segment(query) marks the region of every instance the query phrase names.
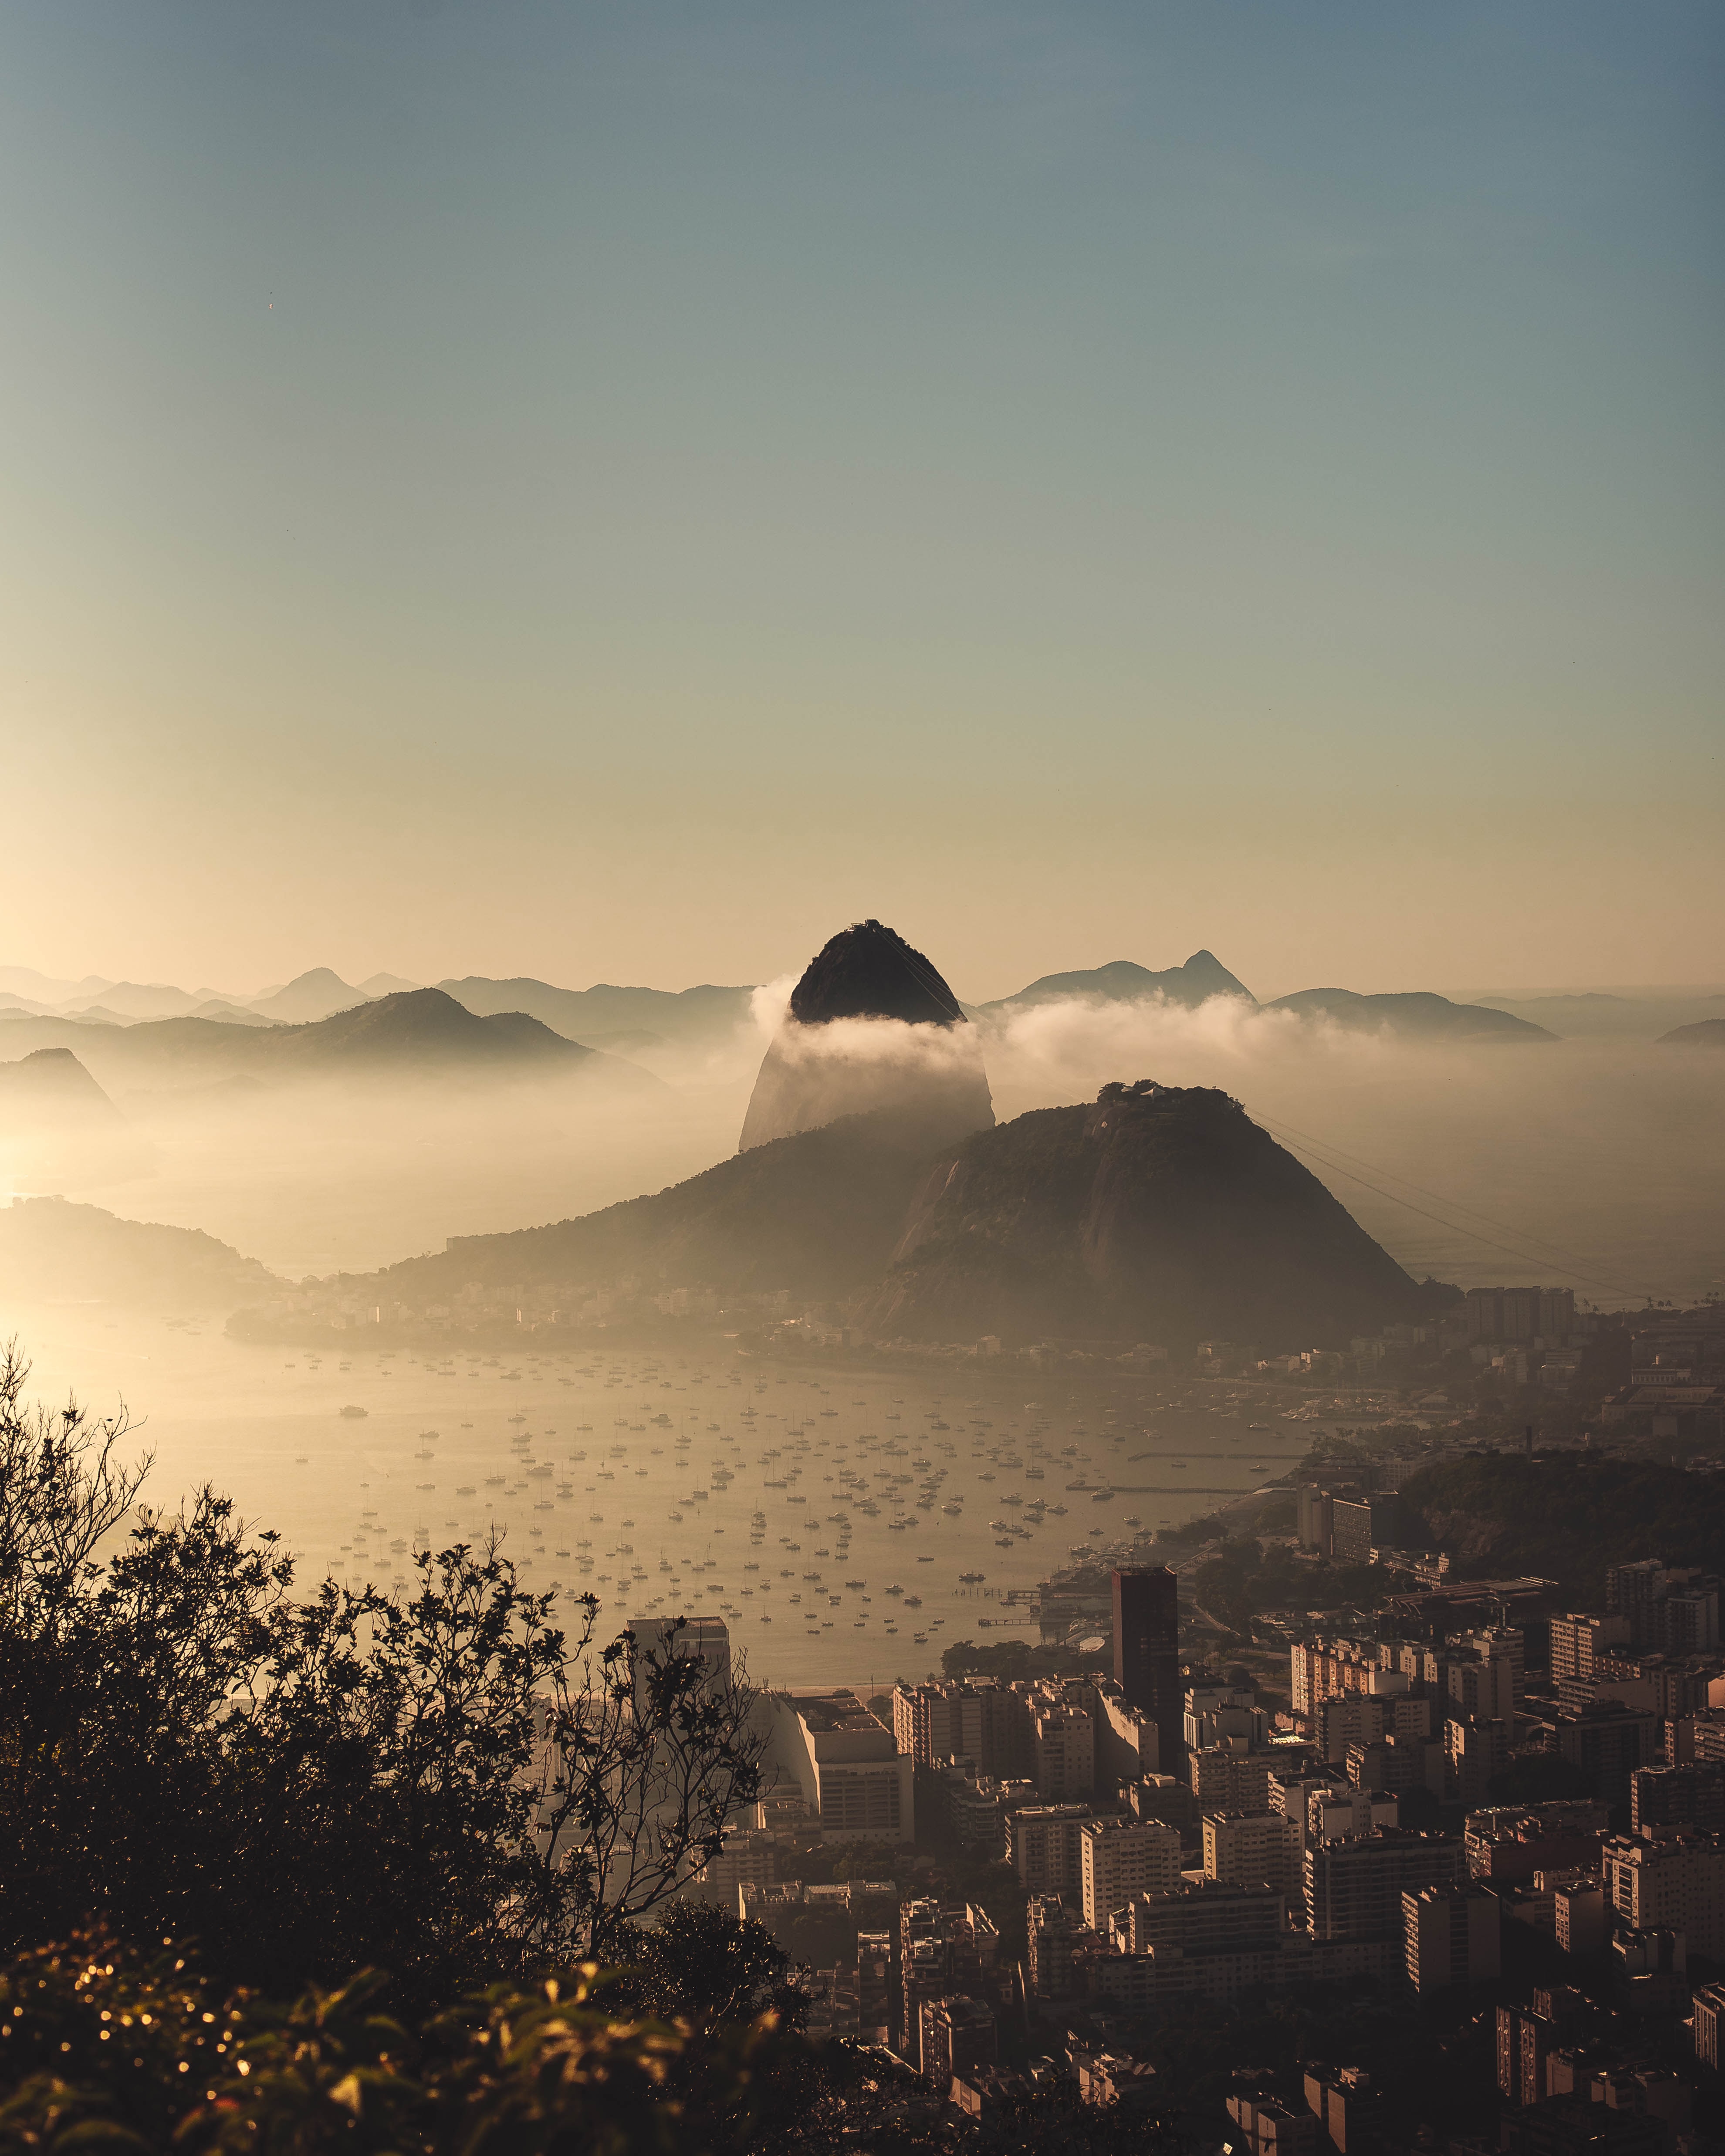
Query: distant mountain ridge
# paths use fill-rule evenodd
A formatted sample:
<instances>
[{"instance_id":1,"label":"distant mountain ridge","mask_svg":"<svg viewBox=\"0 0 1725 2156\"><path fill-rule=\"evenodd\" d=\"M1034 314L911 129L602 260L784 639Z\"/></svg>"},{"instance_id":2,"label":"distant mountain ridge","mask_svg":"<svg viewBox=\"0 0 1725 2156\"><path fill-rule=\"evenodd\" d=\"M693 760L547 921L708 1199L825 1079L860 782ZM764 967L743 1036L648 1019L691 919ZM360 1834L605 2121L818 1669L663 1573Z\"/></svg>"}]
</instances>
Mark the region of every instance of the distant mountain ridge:
<instances>
[{"instance_id":1,"label":"distant mountain ridge","mask_svg":"<svg viewBox=\"0 0 1725 2156\"><path fill-rule=\"evenodd\" d=\"M107 984L96 998L105 1009L125 1017L157 1017L187 1014L196 1008L200 998L171 984L122 982Z\"/></svg>"},{"instance_id":2,"label":"distant mountain ridge","mask_svg":"<svg viewBox=\"0 0 1725 2156\"><path fill-rule=\"evenodd\" d=\"M14 1018L0 1029L0 1044L71 1049L104 1085L199 1084L244 1075L260 1080L380 1075L429 1080L459 1074L541 1075L562 1070L651 1091L660 1082L632 1064L568 1040L525 1013L503 1013L481 1019L439 990L428 988L388 995L305 1024L238 1025L193 1017L147 1021L125 1027L90 1027L69 1019Z\"/></svg>"},{"instance_id":3,"label":"distant mountain ridge","mask_svg":"<svg viewBox=\"0 0 1725 2156\"><path fill-rule=\"evenodd\" d=\"M0 1209L0 1291L16 1301L69 1296L129 1304L220 1311L239 1296L277 1289L283 1284L262 1265L200 1230L123 1219L96 1206L71 1203L63 1198L17 1198Z\"/></svg>"},{"instance_id":4,"label":"distant mountain ridge","mask_svg":"<svg viewBox=\"0 0 1725 2156\"><path fill-rule=\"evenodd\" d=\"M300 974L278 990L249 1002L244 1008L266 1019L290 1024L316 1022L367 1002L367 991L347 983L329 968L316 968Z\"/></svg>"},{"instance_id":5,"label":"distant mountain ridge","mask_svg":"<svg viewBox=\"0 0 1725 2156\"><path fill-rule=\"evenodd\" d=\"M35 999L49 1007L80 997L90 998L98 995L112 984L106 978L91 973L76 981L47 976L28 967L0 966L0 991Z\"/></svg>"},{"instance_id":6,"label":"distant mountain ridge","mask_svg":"<svg viewBox=\"0 0 1725 2156\"><path fill-rule=\"evenodd\" d=\"M1300 991L1262 1007L1267 1010L1287 1010L1304 1018L1320 1017L1349 1030L1383 1030L1409 1037L1478 1041L1555 1041L1558 1036L1530 1021L1486 1005L1458 1004L1429 991L1364 994L1337 988Z\"/></svg>"},{"instance_id":7,"label":"distant mountain ridge","mask_svg":"<svg viewBox=\"0 0 1725 2156\"><path fill-rule=\"evenodd\" d=\"M1179 965L1157 969L1126 958L1039 977L1013 993L979 1005L952 998L960 1014L994 1024L1012 1010L1056 1002L1132 1003L1158 997L1190 1009L1221 996L1252 1008L1289 1010L1354 1029L1389 1031L1409 1039L1532 1040L1570 1035L1652 1040L1680 1024L1709 1019L1725 999L1710 988L1456 998L1420 990L1377 995L1335 987L1303 989L1264 1004L1210 950L1200 948ZM755 986L702 984L681 991L602 983L575 990L531 977L470 976L446 978L436 985L479 1017L521 1010L568 1040L629 1054L718 1045L749 1022ZM385 972L354 984L322 966L253 997L159 983L115 982L92 973L74 983L20 967L0 967L0 1019L23 1014L125 1027L175 1015L202 1017L231 1024L306 1024L393 993L416 992L418 984ZM1483 1013L1520 1022L1503 1025Z\"/></svg>"},{"instance_id":8,"label":"distant mountain ridge","mask_svg":"<svg viewBox=\"0 0 1725 2156\"><path fill-rule=\"evenodd\" d=\"M1157 997L1194 1009L1216 996L1239 999L1251 1008L1323 1019L1352 1030L1383 1031L1409 1038L1530 1041L1558 1038L1542 1026L1496 1006L1457 1004L1429 991L1368 995L1338 988L1302 990L1261 1005L1243 983L1208 950L1199 950L1180 966L1156 972L1128 960L1117 960L1098 968L1044 976L1014 995L978 1007L978 1017L995 1019L1019 1009L1065 1001L1099 1003L1135 1002Z\"/></svg>"},{"instance_id":9,"label":"distant mountain ridge","mask_svg":"<svg viewBox=\"0 0 1725 2156\"><path fill-rule=\"evenodd\" d=\"M1632 994L1601 991L1581 991L1523 997L1482 994L1471 999L1481 1005L1503 1009L1552 1029L1567 1038L1653 1040L1679 1027L1718 1014L1725 997L1699 987L1691 990L1652 989Z\"/></svg>"},{"instance_id":10,"label":"distant mountain ridge","mask_svg":"<svg viewBox=\"0 0 1725 2156\"><path fill-rule=\"evenodd\" d=\"M0 1062L0 1127L49 1122L100 1127L114 1126L122 1120L115 1105L69 1047L40 1047L16 1061ZM3 1049L5 1035L0 1034L0 1049Z\"/></svg>"},{"instance_id":11,"label":"distant mountain ridge","mask_svg":"<svg viewBox=\"0 0 1725 2156\"><path fill-rule=\"evenodd\" d=\"M599 983L583 991L563 988L527 977L503 979L470 976L443 980L438 987L476 1014L489 1015L504 1010L523 1010L568 1039L585 1040L591 1035L649 1033L662 1041L686 1042L726 1034L749 1020L754 988L701 985L679 992Z\"/></svg>"},{"instance_id":12,"label":"distant mountain ridge","mask_svg":"<svg viewBox=\"0 0 1725 2156\"><path fill-rule=\"evenodd\" d=\"M1099 968L1045 975L1011 996L978 1007L989 1015L1017 1005L1034 1005L1061 1000L1132 1001L1158 994L1173 1002L1194 1009L1214 996L1235 997L1254 1004L1257 998L1209 950L1199 950L1181 965L1157 972L1127 959L1116 960Z\"/></svg>"},{"instance_id":13,"label":"distant mountain ridge","mask_svg":"<svg viewBox=\"0 0 1725 2156\"><path fill-rule=\"evenodd\" d=\"M328 1068L358 1066L422 1069L438 1065L481 1065L489 1067L555 1065L573 1069L613 1060L563 1038L529 1014L514 1011L480 1018L437 988L423 988L367 1001L311 1024L285 1028L259 1038L265 1064Z\"/></svg>"},{"instance_id":14,"label":"distant mountain ridge","mask_svg":"<svg viewBox=\"0 0 1725 2156\"><path fill-rule=\"evenodd\" d=\"M307 1023L392 993L412 991L421 985L388 973L375 974L357 987L347 983L329 968L314 968L284 984L249 998L203 987L191 993L170 983L113 983L94 974L76 983L51 979L28 968L0 968L0 1006L23 1009L31 1014L74 1018L121 1024L177 1016L203 1016L232 1024Z\"/></svg>"}]
</instances>

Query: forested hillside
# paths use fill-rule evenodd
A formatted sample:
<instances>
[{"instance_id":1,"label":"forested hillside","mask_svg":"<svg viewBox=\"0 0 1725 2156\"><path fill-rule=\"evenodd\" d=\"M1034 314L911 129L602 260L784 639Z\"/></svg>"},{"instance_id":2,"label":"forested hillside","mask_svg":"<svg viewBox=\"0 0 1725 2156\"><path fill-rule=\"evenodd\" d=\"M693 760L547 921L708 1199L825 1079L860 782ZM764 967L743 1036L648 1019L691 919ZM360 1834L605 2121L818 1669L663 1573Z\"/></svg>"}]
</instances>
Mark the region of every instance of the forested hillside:
<instances>
[{"instance_id":1,"label":"forested hillside","mask_svg":"<svg viewBox=\"0 0 1725 2156\"><path fill-rule=\"evenodd\" d=\"M1451 1551L1463 1576L1534 1574L1558 1580L1580 1601L1597 1603L1603 1595L1605 1571L1613 1564L1657 1556L1673 1566L1725 1567L1725 1476L1700 1476L1670 1466L1566 1454L1529 1460L1504 1455L1474 1455L1424 1470L1403 1485L1406 1543Z\"/></svg>"}]
</instances>

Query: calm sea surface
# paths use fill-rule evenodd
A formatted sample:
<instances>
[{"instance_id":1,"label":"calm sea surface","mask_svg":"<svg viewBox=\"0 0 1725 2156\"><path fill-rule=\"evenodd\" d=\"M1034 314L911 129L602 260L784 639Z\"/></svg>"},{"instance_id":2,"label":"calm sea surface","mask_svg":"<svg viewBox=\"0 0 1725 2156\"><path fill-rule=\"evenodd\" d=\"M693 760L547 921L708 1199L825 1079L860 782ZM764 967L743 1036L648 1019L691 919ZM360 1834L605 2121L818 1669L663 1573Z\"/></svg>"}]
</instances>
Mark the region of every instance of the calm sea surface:
<instances>
[{"instance_id":1,"label":"calm sea surface","mask_svg":"<svg viewBox=\"0 0 1725 2156\"><path fill-rule=\"evenodd\" d=\"M757 1679L778 1684L857 1683L926 1675L953 1640L1035 1633L1005 1602L1068 1560L1204 1512L1288 1470L1307 1449L1311 1427L1251 1409L1164 1409L1109 1391L1065 1373L978 1363L907 1372L803 1368L740 1358L730 1343L704 1339L670 1353L311 1352L239 1346L212 1323L137 1319L64 1304L8 1314L35 1363L31 1390L52 1402L72 1388L101 1413L122 1399L142 1425L131 1442L156 1454L146 1495L167 1507L205 1480L230 1492L248 1519L279 1530L300 1559L302 1584L327 1571L354 1585L405 1582L413 1549L501 1537L529 1585L597 1594L607 1635L638 1614L722 1611Z\"/></svg>"}]
</instances>

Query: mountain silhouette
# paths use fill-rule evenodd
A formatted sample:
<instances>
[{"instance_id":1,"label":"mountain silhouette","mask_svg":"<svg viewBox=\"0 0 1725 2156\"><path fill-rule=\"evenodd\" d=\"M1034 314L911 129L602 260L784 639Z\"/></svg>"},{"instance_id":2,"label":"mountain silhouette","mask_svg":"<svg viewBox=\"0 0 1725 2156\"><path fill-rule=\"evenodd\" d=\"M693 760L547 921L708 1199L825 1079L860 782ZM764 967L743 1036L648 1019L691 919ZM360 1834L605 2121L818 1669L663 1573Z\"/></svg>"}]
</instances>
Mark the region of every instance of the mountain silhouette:
<instances>
[{"instance_id":1,"label":"mountain silhouette","mask_svg":"<svg viewBox=\"0 0 1725 2156\"><path fill-rule=\"evenodd\" d=\"M1712 1018L1680 1026L1659 1036L1659 1045L1675 1045L1725 1049L1725 1018Z\"/></svg>"},{"instance_id":2,"label":"mountain silhouette","mask_svg":"<svg viewBox=\"0 0 1725 2156\"><path fill-rule=\"evenodd\" d=\"M268 1027L278 1022L263 1014L247 1008L234 1005L220 999L213 999L200 1004L190 1015L215 1023L253 1027Z\"/></svg>"},{"instance_id":3,"label":"mountain silhouette","mask_svg":"<svg viewBox=\"0 0 1725 2156\"><path fill-rule=\"evenodd\" d=\"M1117 960L1096 968L1043 976L1014 994L980 1007L989 1015L1015 1006L1074 999L1094 1002L1133 1001L1159 994L1172 1002L1194 1008L1214 996L1229 996L1255 1003L1250 990L1207 950L1199 950L1180 966L1157 972L1129 960Z\"/></svg>"},{"instance_id":4,"label":"mountain silhouette","mask_svg":"<svg viewBox=\"0 0 1725 2156\"><path fill-rule=\"evenodd\" d=\"M470 1281L512 1293L521 1285L553 1286L574 1305L598 1287L699 1288L733 1295L789 1287L799 1300L839 1302L868 1336L968 1342L990 1332L1010 1342L1053 1337L1189 1347L1206 1336L1271 1348L1327 1346L1425 1309L1430 1299L1306 1168L1219 1091L1139 1084L1105 1087L1095 1105L1032 1111L1004 1126L930 1150L913 1121L891 1110L852 1116L755 1147L670 1188L574 1219L511 1234L452 1238L443 1253L405 1261L374 1276L377 1292L413 1306L451 1298Z\"/></svg>"},{"instance_id":5,"label":"mountain silhouette","mask_svg":"<svg viewBox=\"0 0 1725 2156\"><path fill-rule=\"evenodd\" d=\"M290 1024L315 1022L366 1002L366 991L345 983L328 968L316 968L300 975L274 993L251 1001L246 1008L265 1018Z\"/></svg>"},{"instance_id":6,"label":"mountain silhouette","mask_svg":"<svg viewBox=\"0 0 1725 2156\"><path fill-rule=\"evenodd\" d=\"M1187 1347L1207 1335L1268 1346L1328 1345L1409 1313L1420 1300L1416 1286L1315 1177L1218 1090L1166 1088L1142 1081L1104 1086L1094 1105L1034 1111L994 1131L977 1134L932 1162L880 1289L860 1315L866 1329L878 1336L961 1340L992 1333L1013 1341L1050 1334Z\"/></svg>"},{"instance_id":7,"label":"mountain silhouette","mask_svg":"<svg viewBox=\"0 0 1725 2156\"><path fill-rule=\"evenodd\" d=\"M0 1120L8 1130L22 1127L105 1127L118 1125L123 1120L113 1102L69 1047L46 1047L34 1050L16 1061L0 1063Z\"/></svg>"},{"instance_id":8,"label":"mountain silhouette","mask_svg":"<svg viewBox=\"0 0 1725 2156\"><path fill-rule=\"evenodd\" d=\"M389 994L305 1025L285 1028L260 1037L269 1062L279 1069L354 1070L387 1067L426 1072L463 1066L490 1069L601 1067L613 1060L563 1038L536 1019L519 1011L479 1018L441 990L429 988Z\"/></svg>"},{"instance_id":9,"label":"mountain silhouette","mask_svg":"<svg viewBox=\"0 0 1725 2156\"><path fill-rule=\"evenodd\" d=\"M121 1028L80 1027L66 1019L13 1018L0 1038L30 1045L70 1046L109 1083L160 1088L198 1086L244 1075L264 1082L376 1076L429 1081L456 1075L538 1076L565 1072L639 1089L656 1090L660 1081L627 1061L571 1042L524 1013L478 1017L439 989L425 988L369 1000L320 1020L300 1024L240 1025L193 1017L142 1023Z\"/></svg>"},{"instance_id":10,"label":"mountain silhouette","mask_svg":"<svg viewBox=\"0 0 1725 2156\"><path fill-rule=\"evenodd\" d=\"M872 918L854 925L832 937L808 966L790 997L789 1015L800 1024L815 1025L851 1018L897 1019L908 1024L952 1025L965 1023L957 997L932 963L889 927Z\"/></svg>"},{"instance_id":11,"label":"mountain silhouette","mask_svg":"<svg viewBox=\"0 0 1725 2156\"><path fill-rule=\"evenodd\" d=\"M67 1295L126 1304L220 1310L240 1295L253 1296L283 1285L262 1265L202 1231L123 1219L100 1208L55 1197L17 1198L0 1209L0 1291L20 1297Z\"/></svg>"},{"instance_id":12,"label":"mountain silhouette","mask_svg":"<svg viewBox=\"0 0 1725 2156\"><path fill-rule=\"evenodd\" d=\"M105 983L95 997L67 999L77 1009L87 1009L97 1003L103 1012L124 1019L146 1019L188 1014L202 998L171 984L124 983Z\"/></svg>"},{"instance_id":13,"label":"mountain silhouette","mask_svg":"<svg viewBox=\"0 0 1725 2156\"><path fill-rule=\"evenodd\" d=\"M74 999L90 1000L113 984L106 978L90 973L76 981L47 976L28 967L0 966L0 992L10 992L45 1008L56 1007Z\"/></svg>"},{"instance_id":14,"label":"mountain silhouette","mask_svg":"<svg viewBox=\"0 0 1725 2156\"><path fill-rule=\"evenodd\" d=\"M930 1145L993 1123L993 1111L978 1040L948 985L928 959L881 922L869 919L831 938L805 970L792 994L786 1016L763 1060L744 1121L739 1149L743 1151L854 1114L891 1111L922 1132Z\"/></svg>"},{"instance_id":15,"label":"mountain silhouette","mask_svg":"<svg viewBox=\"0 0 1725 2156\"><path fill-rule=\"evenodd\" d=\"M587 1216L513 1233L451 1238L444 1253L404 1261L377 1276L380 1289L412 1300L453 1294L465 1281L567 1283L572 1291L634 1277L646 1283L752 1293L793 1286L798 1296L845 1296L873 1287L902 1230L907 1207L927 1173L930 1151L920 1132L891 1112L856 1116L752 1148L662 1192L626 1200Z\"/></svg>"},{"instance_id":16,"label":"mountain silhouette","mask_svg":"<svg viewBox=\"0 0 1725 2156\"><path fill-rule=\"evenodd\" d=\"M1559 1037L1540 1025L1490 1006L1454 1003L1438 994L1423 992L1364 994L1338 988L1322 988L1296 992L1264 1007L1270 1010L1287 1010L1302 1017L1322 1017L1348 1031L1382 1031L1409 1038L1476 1041L1552 1041Z\"/></svg>"},{"instance_id":17,"label":"mountain silhouette","mask_svg":"<svg viewBox=\"0 0 1725 2156\"><path fill-rule=\"evenodd\" d=\"M607 1035L649 1034L663 1043L685 1044L720 1039L748 1020L752 988L704 984L680 992L600 983L584 990L570 990L526 977L506 979L468 977L442 981L439 987L479 1015L516 1010L528 1013L566 1037L590 1045Z\"/></svg>"}]
</instances>

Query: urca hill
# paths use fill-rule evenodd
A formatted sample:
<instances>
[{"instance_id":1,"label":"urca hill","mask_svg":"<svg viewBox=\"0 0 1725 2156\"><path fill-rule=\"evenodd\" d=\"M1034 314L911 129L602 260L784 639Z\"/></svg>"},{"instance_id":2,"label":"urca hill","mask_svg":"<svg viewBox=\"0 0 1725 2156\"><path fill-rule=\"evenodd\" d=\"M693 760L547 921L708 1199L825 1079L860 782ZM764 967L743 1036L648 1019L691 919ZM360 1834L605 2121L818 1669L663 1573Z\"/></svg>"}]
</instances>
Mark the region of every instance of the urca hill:
<instances>
[{"instance_id":1,"label":"urca hill","mask_svg":"<svg viewBox=\"0 0 1725 2156\"><path fill-rule=\"evenodd\" d=\"M942 1146L931 1144L921 1120L881 1109L757 1145L671 1188L570 1221L509 1235L456 1239L442 1255L408 1261L377 1276L364 1297L416 1313L554 1286L559 1307L627 1281L642 1295L683 1287L733 1296L788 1286L799 1300L831 1304L866 1337L962 1341L993 1333L1009 1344L1050 1335L1183 1344L1214 1333L1289 1347L1327 1344L1418 1311L1423 1293L1315 1178L1223 1093L1140 1082L1106 1086L1094 1105L1036 1111Z\"/></svg>"},{"instance_id":2,"label":"urca hill","mask_svg":"<svg viewBox=\"0 0 1725 2156\"><path fill-rule=\"evenodd\" d=\"M978 1133L932 1162L864 1322L875 1334L952 1340L979 1333L1097 1335L1173 1342L1214 1333L1268 1342L1334 1339L1404 1316L1419 1297L1414 1282L1310 1172L1219 1091L1140 1082L1106 1086L1093 1105L1032 1111L998 1130Z\"/></svg>"}]
</instances>

